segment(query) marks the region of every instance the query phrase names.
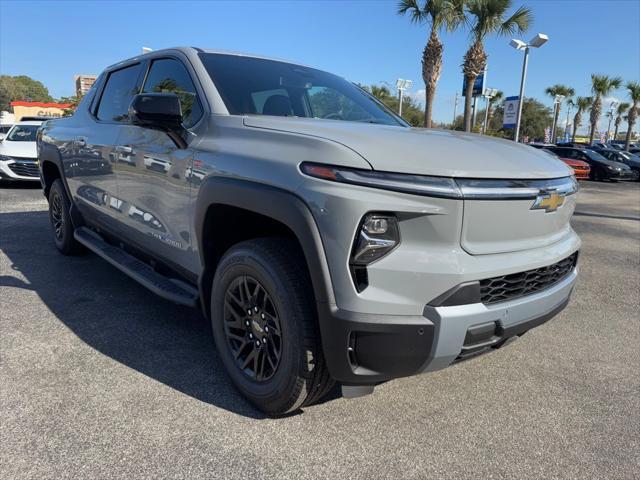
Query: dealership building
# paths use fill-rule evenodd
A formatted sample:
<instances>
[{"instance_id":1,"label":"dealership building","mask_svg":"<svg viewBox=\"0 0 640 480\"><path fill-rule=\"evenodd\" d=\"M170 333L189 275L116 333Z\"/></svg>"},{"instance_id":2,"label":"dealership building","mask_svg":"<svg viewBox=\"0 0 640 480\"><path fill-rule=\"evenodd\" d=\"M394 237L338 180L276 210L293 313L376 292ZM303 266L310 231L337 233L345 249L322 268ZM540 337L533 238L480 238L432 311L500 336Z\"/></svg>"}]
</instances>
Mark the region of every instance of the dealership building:
<instances>
[{"instance_id":1,"label":"dealership building","mask_svg":"<svg viewBox=\"0 0 640 480\"><path fill-rule=\"evenodd\" d=\"M67 109L71 108L72 104L68 103L42 102L12 101L10 106L13 108L14 122L19 122L24 117L62 117Z\"/></svg>"}]
</instances>

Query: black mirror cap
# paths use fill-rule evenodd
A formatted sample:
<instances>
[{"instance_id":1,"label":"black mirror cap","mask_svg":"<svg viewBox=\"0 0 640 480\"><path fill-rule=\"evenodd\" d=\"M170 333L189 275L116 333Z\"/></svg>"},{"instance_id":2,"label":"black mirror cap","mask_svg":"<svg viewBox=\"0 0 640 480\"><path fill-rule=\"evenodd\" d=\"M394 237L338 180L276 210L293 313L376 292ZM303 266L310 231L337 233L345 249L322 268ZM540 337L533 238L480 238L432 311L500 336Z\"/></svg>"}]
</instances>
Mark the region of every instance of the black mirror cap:
<instances>
[{"instance_id":1,"label":"black mirror cap","mask_svg":"<svg viewBox=\"0 0 640 480\"><path fill-rule=\"evenodd\" d=\"M179 97L175 94L171 93L142 93L134 96L128 110L129 121L135 125L151 128L155 128L167 131L172 131L181 128L183 119Z\"/></svg>"}]
</instances>

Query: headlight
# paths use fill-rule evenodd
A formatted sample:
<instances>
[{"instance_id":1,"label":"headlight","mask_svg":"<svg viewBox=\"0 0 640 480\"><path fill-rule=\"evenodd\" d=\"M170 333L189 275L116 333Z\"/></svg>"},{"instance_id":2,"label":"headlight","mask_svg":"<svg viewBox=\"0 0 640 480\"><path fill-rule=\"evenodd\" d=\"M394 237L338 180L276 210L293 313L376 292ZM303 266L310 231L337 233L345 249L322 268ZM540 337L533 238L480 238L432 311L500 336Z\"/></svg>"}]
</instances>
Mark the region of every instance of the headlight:
<instances>
[{"instance_id":1,"label":"headlight","mask_svg":"<svg viewBox=\"0 0 640 480\"><path fill-rule=\"evenodd\" d=\"M398 226L396 217L392 215L382 214L366 214L362 221L356 238L354 244L351 262L352 264L367 265L383 257L398 245L400 240Z\"/></svg>"},{"instance_id":2,"label":"headlight","mask_svg":"<svg viewBox=\"0 0 640 480\"><path fill-rule=\"evenodd\" d=\"M300 169L304 174L321 179L400 192L436 197L462 199L462 194L454 179L450 178L408 174L400 174L325 165L304 162L300 165Z\"/></svg>"},{"instance_id":3,"label":"headlight","mask_svg":"<svg viewBox=\"0 0 640 480\"><path fill-rule=\"evenodd\" d=\"M367 266L391 252L400 242L400 237L397 219L394 215L379 213L368 213L363 218L356 234L349 263L352 279L357 291L362 292L368 285L368 277Z\"/></svg>"},{"instance_id":4,"label":"headlight","mask_svg":"<svg viewBox=\"0 0 640 480\"><path fill-rule=\"evenodd\" d=\"M13 158L9 156L1 154L0 155L0 161L6 161L13 160Z\"/></svg>"}]
</instances>

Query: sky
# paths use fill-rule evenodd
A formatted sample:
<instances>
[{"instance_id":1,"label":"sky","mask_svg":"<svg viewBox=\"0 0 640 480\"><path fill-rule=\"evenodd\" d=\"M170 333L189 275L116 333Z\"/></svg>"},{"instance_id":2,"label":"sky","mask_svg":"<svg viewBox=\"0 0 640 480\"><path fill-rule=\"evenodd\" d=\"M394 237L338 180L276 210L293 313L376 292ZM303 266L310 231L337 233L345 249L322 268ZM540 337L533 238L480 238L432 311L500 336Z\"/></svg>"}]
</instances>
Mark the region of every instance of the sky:
<instances>
[{"instance_id":1,"label":"sky","mask_svg":"<svg viewBox=\"0 0 640 480\"><path fill-rule=\"evenodd\" d=\"M143 46L155 49L183 45L239 51L286 59L326 70L362 84L394 84L397 78L411 79L415 82L410 94L418 99L424 99L424 86L421 76L421 56L429 31L427 26L411 24L409 18L396 15L396 0L252 1L187 1L153 0L141 1L101 0L53 1L0 0L0 74L27 75L43 82L54 97L74 95L74 74L97 74L108 65L140 53ZM551 107L553 100L544 94L545 88L558 83L573 87L577 95L588 96L590 92L590 74L595 73L619 76L626 80L640 81L640 0L513 0L513 10L523 4L533 9L534 23L522 39L527 40L540 32L548 35L550 41L540 49L533 49L530 56L525 96L533 96ZM454 97L462 88L461 62L470 40L468 31L443 33L444 65L434 106L434 120L449 123L453 119ZM501 90L508 96L518 94L523 54L509 47L509 37L489 37L484 45L489 59L487 86ZM611 99L628 100L625 89L613 92ZM607 129L604 118L599 128Z\"/></svg>"}]
</instances>

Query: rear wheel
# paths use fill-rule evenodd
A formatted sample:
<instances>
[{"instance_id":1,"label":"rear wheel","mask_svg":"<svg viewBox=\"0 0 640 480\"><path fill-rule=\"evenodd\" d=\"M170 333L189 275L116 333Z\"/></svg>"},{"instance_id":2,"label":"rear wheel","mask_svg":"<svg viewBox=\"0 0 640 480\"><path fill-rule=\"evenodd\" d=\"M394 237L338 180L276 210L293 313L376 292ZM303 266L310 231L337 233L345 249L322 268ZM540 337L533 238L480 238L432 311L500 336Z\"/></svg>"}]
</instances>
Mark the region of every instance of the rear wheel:
<instances>
[{"instance_id":1,"label":"rear wheel","mask_svg":"<svg viewBox=\"0 0 640 480\"><path fill-rule=\"evenodd\" d=\"M49 216L51 224L54 242L58 250L65 255L69 255L77 253L81 250L80 245L74 238L74 228L70 216L70 202L63 184L60 179L55 179L51 186L48 199L49 203Z\"/></svg>"},{"instance_id":2,"label":"rear wheel","mask_svg":"<svg viewBox=\"0 0 640 480\"><path fill-rule=\"evenodd\" d=\"M317 400L328 391L333 384L325 365L317 325L312 287L302 254L295 243L285 238L266 238L241 242L230 249L221 259L214 278L211 301L212 324L216 346L227 371L236 387L258 408L271 415L279 415L294 411Z\"/></svg>"}]
</instances>

